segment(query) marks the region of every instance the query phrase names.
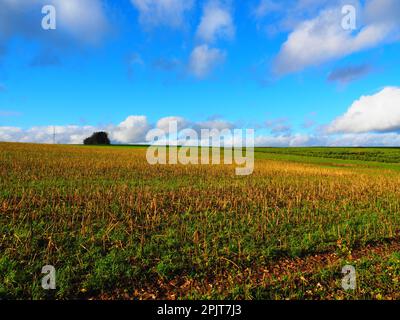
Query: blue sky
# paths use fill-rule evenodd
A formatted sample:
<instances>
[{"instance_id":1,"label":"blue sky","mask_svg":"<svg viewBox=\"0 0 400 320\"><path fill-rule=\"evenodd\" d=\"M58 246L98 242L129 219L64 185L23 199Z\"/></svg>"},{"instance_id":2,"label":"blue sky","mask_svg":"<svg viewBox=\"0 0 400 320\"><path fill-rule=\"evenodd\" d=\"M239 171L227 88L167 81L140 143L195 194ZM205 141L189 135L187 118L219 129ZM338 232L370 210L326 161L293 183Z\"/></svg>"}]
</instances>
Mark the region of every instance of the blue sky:
<instances>
[{"instance_id":1,"label":"blue sky","mask_svg":"<svg viewBox=\"0 0 400 320\"><path fill-rule=\"evenodd\" d=\"M396 0L343 1L339 0L255 0L251 1L217 0L72 0L68 1L54 0L0 0L0 141L52 142L53 125L57 131L57 143L78 143L94 130L108 130L116 143L143 143L146 130L159 126L168 119L179 119L183 124L193 127L255 128L259 145L287 146L312 145L399 145L400 112L399 53L400 3ZM56 8L56 30L44 30L41 25L43 17L42 7L49 4ZM351 23L351 12L342 13L344 5L352 5L357 28L349 30L343 27L343 21Z\"/></svg>"}]
</instances>

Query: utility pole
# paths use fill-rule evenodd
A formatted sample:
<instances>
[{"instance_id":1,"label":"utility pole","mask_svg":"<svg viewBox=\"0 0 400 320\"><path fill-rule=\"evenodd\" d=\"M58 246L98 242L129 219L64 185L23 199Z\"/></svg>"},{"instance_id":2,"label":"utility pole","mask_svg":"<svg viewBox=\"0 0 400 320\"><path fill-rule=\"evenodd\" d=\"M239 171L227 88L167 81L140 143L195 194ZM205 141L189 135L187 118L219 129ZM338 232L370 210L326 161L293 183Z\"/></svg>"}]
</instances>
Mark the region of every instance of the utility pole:
<instances>
[{"instance_id":1,"label":"utility pole","mask_svg":"<svg viewBox=\"0 0 400 320\"><path fill-rule=\"evenodd\" d=\"M55 140L56 136L55 125L54 127L53 125L53 144L55 144L56 138Z\"/></svg>"}]
</instances>

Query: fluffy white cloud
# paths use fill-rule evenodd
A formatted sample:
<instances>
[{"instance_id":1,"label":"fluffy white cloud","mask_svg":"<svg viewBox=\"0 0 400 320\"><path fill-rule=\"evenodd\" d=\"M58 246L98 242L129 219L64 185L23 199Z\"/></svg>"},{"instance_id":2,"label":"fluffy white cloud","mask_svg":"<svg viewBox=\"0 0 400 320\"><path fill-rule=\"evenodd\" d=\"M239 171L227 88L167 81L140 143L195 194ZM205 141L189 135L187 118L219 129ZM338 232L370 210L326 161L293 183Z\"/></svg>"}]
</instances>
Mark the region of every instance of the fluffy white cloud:
<instances>
[{"instance_id":1,"label":"fluffy white cloud","mask_svg":"<svg viewBox=\"0 0 400 320\"><path fill-rule=\"evenodd\" d=\"M374 47L384 42L392 32L394 27L393 23L377 22L371 23L365 26L355 33L350 30L345 30L342 26L342 21L341 6L333 9L325 10L317 17L303 22L294 29L289 35L287 41L283 44L279 53L275 61L274 69L277 74L282 75L303 70L306 67L319 65L325 62L346 56L356 52Z\"/></svg>"},{"instance_id":2,"label":"fluffy white cloud","mask_svg":"<svg viewBox=\"0 0 400 320\"><path fill-rule=\"evenodd\" d=\"M138 144L146 142L146 136L151 129L155 128L164 130L168 136L170 122L175 121L178 125L178 132L188 127L200 132L200 129L217 129L234 128L233 124L227 121L221 120L212 120L201 122L193 122L177 116L166 117L160 119L154 124L150 124L146 116L131 115L117 125L97 126L78 126L74 125L62 126L39 126L26 129L8 126L0 127L0 141L19 142L53 143L53 134L56 133L56 142L62 144L81 144L86 137L97 131L105 131L109 133L111 141L115 143L130 144Z\"/></svg>"},{"instance_id":3,"label":"fluffy white cloud","mask_svg":"<svg viewBox=\"0 0 400 320\"><path fill-rule=\"evenodd\" d=\"M200 79L209 75L216 66L224 62L226 57L226 53L220 49L214 48L210 48L208 44L216 42L220 38L230 39L234 37L235 29L231 12L230 2L218 0L209 0L205 5L203 9L203 14L199 25L197 29L196 36L203 44L197 46L193 49L190 57L188 69L191 74Z\"/></svg>"},{"instance_id":4,"label":"fluffy white cloud","mask_svg":"<svg viewBox=\"0 0 400 320\"><path fill-rule=\"evenodd\" d=\"M89 126L77 126L73 125L65 126L51 126L33 127L28 129L24 129L15 127L0 127L0 141L17 142L52 143L54 129L56 134L56 143L63 144L81 144L85 138L97 131L106 131L110 133L110 137L113 143L137 144L146 143L146 136L150 130L154 128L163 129L168 133L168 125L170 121L178 121L178 129L191 128L195 130L200 140L200 129L234 129L238 127L234 124L224 120L212 120L200 122L192 122L180 117L168 117L161 119L154 125L150 125L145 116L130 116L118 125L110 125L101 127ZM297 134L261 135L256 133L255 146L285 147L314 146L400 146L400 135L396 133L357 133L335 134ZM233 143L236 145L236 141L226 141L226 147ZM181 143L188 141L185 138ZM192 141L194 145L197 141Z\"/></svg>"},{"instance_id":5,"label":"fluffy white cloud","mask_svg":"<svg viewBox=\"0 0 400 320\"><path fill-rule=\"evenodd\" d=\"M341 3L348 4L354 4L359 0L287 0L283 1L279 0L261 0L253 10L253 14L257 22L258 29L265 31L268 35L272 36L282 32L292 31L297 25L303 21L308 20L316 16L323 8L327 8L327 5L333 6L338 5Z\"/></svg>"},{"instance_id":6,"label":"fluffy white cloud","mask_svg":"<svg viewBox=\"0 0 400 320\"><path fill-rule=\"evenodd\" d=\"M53 143L53 135L55 132L55 137L56 143L63 144L82 144L83 140L94 132L99 131L104 131L109 132L111 140L116 143L130 144L139 143L144 143L146 134L151 128L146 117L144 116L129 116L124 121L117 125L99 126L79 126L75 125L59 126L39 126L26 129L15 127L0 127L0 141L19 142L48 143Z\"/></svg>"},{"instance_id":7,"label":"fluffy white cloud","mask_svg":"<svg viewBox=\"0 0 400 320\"><path fill-rule=\"evenodd\" d=\"M105 131L109 133L111 141L115 143L130 144L135 144L146 143L146 136L151 129L155 128L164 130L168 136L169 130L169 125L172 120L178 123L178 131L188 128L192 128L198 132L202 129L217 129L234 128L234 124L223 120L212 120L200 122L192 122L181 117L173 116L159 119L155 124L150 124L146 116L131 115L117 125L97 126L78 126L74 125L62 126L39 126L26 129L15 127L6 126L0 127L0 141L17 142L53 143L53 135L55 131L56 142L62 144L81 144L86 137L97 131Z\"/></svg>"},{"instance_id":8,"label":"fluffy white cloud","mask_svg":"<svg viewBox=\"0 0 400 320\"><path fill-rule=\"evenodd\" d=\"M146 116L130 116L122 122L117 126L111 129L111 133L110 135L112 140L122 143L130 144L144 142L146 134L151 128L149 124Z\"/></svg>"},{"instance_id":9,"label":"fluffy white cloud","mask_svg":"<svg viewBox=\"0 0 400 320\"><path fill-rule=\"evenodd\" d=\"M193 0L131 0L132 5L139 11L139 21L144 27L149 28L160 26L167 26L175 28L182 26L184 19L184 14L192 9L194 2Z\"/></svg>"},{"instance_id":10,"label":"fluffy white cloud","mask_svg":"<svg viewBox=\"0 0 400 320\"><path fill-rule=\"evenodd\" d=\"M97 42L106 32L109 27L103 4L101 0L67 0L69 1L61 0L42 0L46 4L52 4L56 7L58 16L59 26L67 31L75 37L90 42Z\"/></svg>"},{"instance_id":11,"label":"fluffy white cloud","mask_svg":"<svg viewBox=\"0 0 400 320\"><path fill-rule=\"evenodd\" d=\"M0 127L0 141L7 141L14 142L18 142L20 141L20 137L22 130L19 128L15 127L11 127L3 126L4 127Z\"/></svg>"},{"instance_id":12,"label":"fluffy white cloud","mask_svg":"<svg viewBox=\"0 0 400 320\"><path fill-rule=\"evenodd\" d=\"M203 14L202 18L197 30L197 37L201 40L207 43L215 42L219 38L225 38L229 39L233 37L235 33L235 29L230 9L227 5L223 5L220 1L215 0L211 0L205 5Z\"/></svg>"},{"instance_id":13,"label":"fluffy white cloud","mask_svg":"<svg viewBox=\"0 0 400 320\"><path fill-rule=\"evenodd\" d=\"M172 123L176 123L177 125L177 130L179 131L189 126L189 122L183 118L181 117L172 116L170 117L161 118L160 121L159 119L156 125L157 128L162 130L167 133L171 132L170 131L170 124Z\"/></svg>"},{"instance_id":14,"label":"fluffy white cloud","mask_svg":"<svg viewBox=\"0 0 400 320\"><path fill-rule=\"evenodd\" d=\"M392 87L387 87L376 94L369 96L362 96L359 100L355 101L346 113L332 122L326 130L330 133L335 133L339 132L346 133L380 132L399 131L400 129L400 88Z\"/></svg>"},{"instance_id":15,"label":"fluffy white cloud","mask_svg":"<svg viewBox=\"0 0 400 320\"><path fill-rule=\"evenodd\" d=\"M222 51L215 48L211 48L207 45L202 45L195 47L191 54L189 64L189 70L191 74L198 78L203 78L210 74L210 73L214 68L225 60L226 54Z\"/></svg>"},{"instance_id":16,"label":"fluffy white cloud","mask_svg":"<svg viewBox=\"0 0 400 320\"><path fill-rule=\"evenodd\" d=\"M25 130L17 127L0 127L0 141L21 142L48 143L53 143L53 133L56 132L56 142L62 144L81 144L84 138L90 136L93 132L98 130L94 127L90 126L72 126L49 126L33 127Z\"/></svg>"},{"instance_id":17,"label":"fluffy white cloud","mask_svg":"<svg viewBox=\"0 0 400 320\"><path fill-rule=\"evenodd\" d=\"M396 133L365 133L361 134L346 134L335 136L330 136L326 138L327 143L324 145L335 147L345 146L354 147L396 147L400 146L400 135Z\"/></svg>"},{"instance_id":18,"label":"fluffy white cloud","mask_svg":"<svg viewBox=\"0 0 400 320\"><path fill-rule=\"evenodd\" d=\"M255 145L259 147L316 147L320 146L324 147L391 147L400 146L400 134L394 133L364 133L360 134L348 134L330 135L296 134L290 135L268 136L264 135L255 137Z\"/></svg>"},{"instance_id":19,"label":"fluffy white cloud","mask_svg":"<svg viewBox=\"0 0 400 320\"><path fill-rule=\"evenodd\" d=\"M311 135L303 134L295 134L291 135L273 135L275 136L265 135L257 136L255 140L255 145L261 147L291 147L312 146L317 146L326 144L328 142L321 138L322 137L317 138Z\"/></svg>"}]
</instances>

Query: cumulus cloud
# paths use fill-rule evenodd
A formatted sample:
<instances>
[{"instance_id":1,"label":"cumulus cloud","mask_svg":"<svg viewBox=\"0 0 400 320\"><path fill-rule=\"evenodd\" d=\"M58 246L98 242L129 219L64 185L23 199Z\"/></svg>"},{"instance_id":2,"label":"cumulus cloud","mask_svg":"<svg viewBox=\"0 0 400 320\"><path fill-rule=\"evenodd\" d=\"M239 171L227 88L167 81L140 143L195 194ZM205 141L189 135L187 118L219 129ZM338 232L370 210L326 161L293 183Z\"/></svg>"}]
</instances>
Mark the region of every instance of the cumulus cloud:
<instances>
[{"instance_id":1,"label":"cumulus cloud","mask_svg":"<svg viewBox=\"0 0 400 320\"><path fill-rule=\"evenodd\" d=\"M288 135L276 135L272 136L268 135L261 135L256 137L255 141L255 145L259 147L292 147L313 146L317 146L326 145L327 140L326 142L323 138L319 137L318 138L311 135L303 134L293 134Z\"/></svg>"},{"instance_id":2,"label":"cumulus cloud","mask_svg":"<svg viewBox=\"0 0 400 320\"><path fill-rule=\"evenodd\" d=\"M211 0L205 5L202 18L197 30L197 37L201 40L207 43L211 43L215 42L218 38L222 38L231 39L235 33L235 29L230 9L228 5L224 4L217 0Z\"/></svg>"},{"instance_id":3,"label":"cumulus cloud","mask_svg":"<svg viewBox=\"0 0 400 320\"><path fill-rule=\"evenodd\" d=\"M221 119L209 119L205 121L201 121L193 122L181 117L175 116L168 117L162 118L156 123L156 128L163 130L166 134L170 134L170 123L176 123L178 131L188 128L193 129L197 132L200 133L202 129L210 129L210 130L214 129L218 130L231 129L235 129L236 125L228 121Z\"/></svg>"},{"instance_id":4,"label":"cumulus cloud","mask_svg":"<svg viewBox=\"0 0 400 320\"><path fill-rule=\"evenodd\" d=\"M327 128L327 133L356 133L379 132L395 132L400 130L400 88L396 87L388 87L373 95L367 96L363 96L352 104L346 113L333 121Z\"/></svg>"},{"instance_id":5,"label":"cumulus cloud","mask_svg":"<svg viewBox=\"0 0 400 320\"><path fill-rule=\"evenodd\" d=\"M214 68L224 61L226 56L225 52L215 48L211 48L207 45L201 45L194 48L191 54L189 64L189 72L193 75L198 78L204 78L209 75Z\"/></svg>"},{"instance_id":6,"label":"cumulus cloud","mask_svg":"<svg viewBox=\"0 0 400 320\"><path fill-rule=\"evenodd\" d=\"M256 138L255 144L259 147L316 147L320 146L325 147L393 147L400 146L400 135L396 133L365 133L361 134L321 135L296 134L292 135L268 136L260 136Z\"/></svg>"},{"instance_id":7,"label":"cumulus cloud","mask_svg":"<svg viewBox=\"0 0 400 320\"><path fill-rule=\"evenodd\" d=\"M400 146L400 135L396 133L365 133L361 134L346 134L335 136L330 136L326 138L327 142L325 145L335 147L345 146L352 147L396 147Z\"/></svg>"},{"instance_id":8,"label":"cumulus cloud","mask_svg":"<svg viewBox=\"0 0 400 320\"><path fill-rule=\"evenodd\" d=\"M166 26L174 28L178 28L182 26L184 21L184 17L186 13L192 9L195 0L131 0L132 5L139 11L139 20L142 25L146 28L152 28L160 26Z\"/></svg>"},{"instance_id":9,"label":"cumulus cloud","mask_svg":"<svg viewBox=\"0 0 400 320\"><path fill-rule=\"evenodd\" d=\"M53 133L56 132L56 142L63 144L81 144L84 138L92 134L97 129L91 126L75 126L72 125L68 126L47 126L33 127L28 129L24 129L15 127L0 127L0 141L21 142L48 143L53 143Z\"/></svg>"},{"instance_id":10,"label":"cumulus cloud","mask_svg":"<svg viewBox=\"0 0 400 320\"><path fill-rule=\"evenodd\" d=\"M219 49L209 47L209 44L216 42L219 39L230 39L234 37L235 31L231 10L230 1L214 0L209 0L205 5L203 9L203 14L199 25L196 32L196 37L200 40L202 44L197 46L193 49L190 57L188 69L190 73L199 79L207 77L215 67L224 62L226 57L226 52Z\"/></svg>"},{"instance_id":11,"label":"cumulus cloud","mask_svg":"<svg viewBox=\"0 0 400 320\"><path fill-rule=\"evenodd\" d=\"M170 144L169 138L176 139L178 144L187 145L198 145L209 146L211 142L207 139L202 139L202 130L204 129L211 130L210 135L212 136L226 129L230 129L231 130L236 128L235 124L225 120L219 119L209 119L205 121L190 121L181 117L173 116L160 119L156 124L155 128L159 129L164 133L164 137L156 142L159 144ZM234 142L240 143L241 140L235 141L231 139L224 139L225 146L231 146ZM189 141L188 138L186 129L191 129L190 133L190 137ZM193 138L193 132L196 135L196 139Z\"/></svg>"},{"instance_id":12,"label":"cumulus cloud","mask_svg":"<svg viewBox=\"0 0 400 320\"><path fill-rule=\"evenodd\" d=\"M393 30L393 25L384 23L372 23L364 27L359 31L355 33L344 29L341 24L342 18L341 11L336 8L323 11L319 16L313 19L305 21L298 26L294 31L289 34L287 41L283 44L274 64L274 69L277 74L282 75L294 72L300 71L310 66L316 66L331 60L341 58L356 52L375 47L387 40L388 36Z\"/></svg>"},{"instance_id":13,"label":"cumulus cloud","mask_svg":"<svg viewBox=\"0 0 400 320\"><path fill-rule=\"evenodd\" d=\"M109 27L104 8L103 2L100 0L71 0L67 1L63 0L39 0L47 4L52 4L56 7L58 18L58 25L77 38L87 42L96 42L102 37Z\"/></svg>"},{"instance_id":14,"label":"cumulus cloud","mask_svg":"<svg viewBox=\"0 0 400 320\"><path fill-rule=\"evenodd\" d=\"M15 142L49 143L53 143L53 137L55 132L56 143L63 144L82 144L83 140L89 136L94 132L99 131L107 131L110 135L110 139L115 143L131 144L138 143L144 143L146 134L151 128L145 116L130 116L118 125L96 126L80 126L76 125L56 126L37 126L26 129L15 127L6 126L0 127L0 141Z\"/></svg>"},{"instance_id":15,"label":"cumulus cloud","mask_svg":"<svg viewBox=\"0 0 400 320\"><path fill-rule=\"evenodd\" d=\"M56 143L63 144L82 144L83 140L94 132L99 131L108 131L113 143L136 144L147 144L146 137L150 130L155 128L164 130L167 139L168 133L168 125L170 121L178 121L178 131L187 128L193 129L197 132L199 140L201 137L201 129L235 129L240 127L230 122L221 119L193 122L177 116L162 118L154 124L150 124L146 116L130 116L118 125L98 126L78 126L74 125L62 126L42 126L25 129L7 126L0 127L0 141L17 142L53 143L53 133L56 132ZM289 147L312 146L400 146L400 135L394 132L389 133L357 133L335 134L303 134L295 133L268 135L256 133L255 141L255 145L261 147ZM241 144L237 140L228 141L225 141L225 146L236 145ZM202 140L194 141L188 142L195 144L200 143L205 146L209 143ZM180 143L186 143L189 141L182 136L179 139ZM167 143L166 139L163 143Z\"/></svg>"},{"instance_id":16,"label":"cumulus cloud","mask_svg":"<svg viewBox=\"0 0 400 320\"><path fill-rule=\"evenodd\" d=\"M151 128L149 124L146 116L130 116L122 122L117 126L111 129L111 139L120 143L130 144L143 142L147 133Z\"/></svg>"},{"instance_id":17,"label":"cumulus cloud","mask_svg":"<svg viewBox=\"0 0 400 320\"><path fill-rule=\"evenodd\" d=\"M178 131L188 128L195 129L199 134L201 129L217 129L234 128L234 124L223 120L211 120L196 122L190 121L182 117L172 116L159 119L155 124L150 124L146 116L132 115L127 117L124 121L116 125L111 124L106 126L79 126L75 125L59 126L38 126L26 129L8 126L0 126L0 141L17 142L53 143L53 134L56 133L56 142L63 144L81 144L86 137L97 131L105 131L109 133L110 138L113 143L132 144L141 144L146 143L146 137L149 131L156 128L164 131L168 136L169 132L169 124L175 121L178 125Z\"/></svg>"},{"instance_id":18,"label":"cumulus cloud","mask_svg":"<svg viewBox=\"0 0 400 320\"><path fill-rule=\"evenodd\" d=\"M173 116L169 117L161 118L157 123L155 127L167 133L173 133L175 132L170 132L170 124L174 123L175 124L177 125L177 130L179 131L187 127L188 127L189 123L187 120L181 117Z\"/></svg>"},{"instance_id":19,"label":"cumulus cloud","mask_svg":"<svg viewBox=\"0 0 400 320\"><path fill-rule=\"evenodd\" d=\"M258 29L265 31L269 36L273 36L279 33L291 31L301 22L315 17L321 9L325 8L328 4L332 6L340 4L344 0L288 0L284 1L278 0L260 0L257 6L254 7L253 14L256 20ZM357 0L345 0L347 4L352 4Z\"/></svg>"},{"instance_id":20,"label":"cumulus cloud","mask_svg":"<svg viewBox=\"0 0 400 320\"><path fill-rule=\"evenodd\" d=\"M287 40L283 43L274 64L274 71L278 76L300 71L311 66L317 66L329 61L336 60L355 53L374 48L380 45L399 39L400 31L400 3L396 0L368 0L364 1L352 0L337 0L329 1L309 0L299 1L292 7L297 10L289 9L291 5L285 6L280 5L275 1L264 0L256 10L256 16L267 16L274 21L273 16L278 15L278 27L289 33ZM342 26L344 16L342 9L344 5L353 5L356 10L356 30L346 30Z\"/></svg>"}]
</instances>

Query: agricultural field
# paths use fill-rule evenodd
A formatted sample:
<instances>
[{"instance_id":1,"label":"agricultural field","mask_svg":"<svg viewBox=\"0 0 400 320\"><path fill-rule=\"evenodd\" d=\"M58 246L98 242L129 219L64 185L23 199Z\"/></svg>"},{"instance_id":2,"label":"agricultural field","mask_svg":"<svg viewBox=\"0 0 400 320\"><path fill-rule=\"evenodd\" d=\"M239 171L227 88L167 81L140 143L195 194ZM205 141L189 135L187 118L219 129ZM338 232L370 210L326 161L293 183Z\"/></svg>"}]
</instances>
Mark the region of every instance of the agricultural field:
<instances>
[{"instance_id":1,"label":"agricultural field","mask_svg":"<svg viewBox=\"0 0 400 320\"><path fill-rule=\"evenodd\" d=\"M315 299L400 299L400 149L359 149L333 148L257 149L254 173L249 176L236 176L233 165L186 166L180 165L149 165L146 160L146 148L121 146L99 147L0 143L0 298L13 299ZM57 272L57 289L45 291L41 286L41 270L44 265L53 265ZM354 266L357 272L357 289L345 291L342 287L342 268L345 264Z\"/></svg>"}]
</instances>

